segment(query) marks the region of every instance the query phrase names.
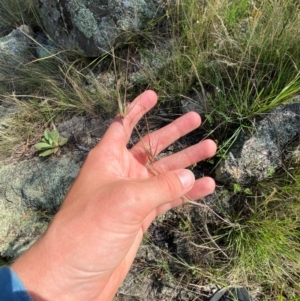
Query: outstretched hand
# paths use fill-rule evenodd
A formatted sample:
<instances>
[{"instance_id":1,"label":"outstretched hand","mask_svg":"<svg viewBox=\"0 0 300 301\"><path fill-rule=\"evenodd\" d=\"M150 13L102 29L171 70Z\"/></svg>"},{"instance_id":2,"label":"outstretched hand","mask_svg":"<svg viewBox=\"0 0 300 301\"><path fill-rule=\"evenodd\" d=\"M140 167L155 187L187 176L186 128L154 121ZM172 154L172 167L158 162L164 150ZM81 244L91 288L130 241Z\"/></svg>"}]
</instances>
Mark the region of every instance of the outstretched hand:
<instances>
[{"instance_id":1,"label":"outstretched hand","mask_svg":"<svg viewBox=\"0 0 300 301\"><path fill-rule=\"evenodd\" d=\"M50 301L54 300L67 301L101 301L111 300L127 274L134 259L145 232L156 216L184 202L182 196L186 195L192 199L200 198L213 192L215 185L213 179L206 177L196 180L192 172L183 168L214 155L216 150L216 144L210 140L203 141L178 153L154 162L151 170L147 167L149 163L149 154L144 145L154 145L157 154L179 138L198 127L201 121L199 115L192 112L183 116L161 129L146 136L129 151L126 147L135 126L143 115L157 103L157 95L152 91L146 91L135 99L131 104L127 114L123 119L116 117L100 142L89 154L77 178L68 193L58 213L41 239L36 243L12 265L12 269L17 273L34 300ZM153 169L158 172L153 174Z\"/></svg>"}]
</instances>

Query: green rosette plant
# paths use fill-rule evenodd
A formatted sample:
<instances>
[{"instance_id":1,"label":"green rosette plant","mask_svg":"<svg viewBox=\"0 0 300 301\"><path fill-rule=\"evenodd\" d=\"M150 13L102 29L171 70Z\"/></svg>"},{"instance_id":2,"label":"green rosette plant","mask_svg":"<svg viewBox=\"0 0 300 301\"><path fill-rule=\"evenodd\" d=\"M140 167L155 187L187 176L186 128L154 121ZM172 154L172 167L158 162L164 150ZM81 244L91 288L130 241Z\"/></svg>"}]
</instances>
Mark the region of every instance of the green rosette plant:
<instances>
[{"instance_id":1,"label":"green rosette plant","mask_svg":"<svg viewBox=\"0 0 300 301\"><path fill-rule=\"evenodd\" d=\"M50 132L47 128L44 132L44 136L40 142L36 144L35 143L35 148L42 152L38 156L44 157L57 153L60 147L61 147L67 143L68 139L66 138L61 137L59 133L56 128L51 131Z\"/></svg>"}]
</instances>

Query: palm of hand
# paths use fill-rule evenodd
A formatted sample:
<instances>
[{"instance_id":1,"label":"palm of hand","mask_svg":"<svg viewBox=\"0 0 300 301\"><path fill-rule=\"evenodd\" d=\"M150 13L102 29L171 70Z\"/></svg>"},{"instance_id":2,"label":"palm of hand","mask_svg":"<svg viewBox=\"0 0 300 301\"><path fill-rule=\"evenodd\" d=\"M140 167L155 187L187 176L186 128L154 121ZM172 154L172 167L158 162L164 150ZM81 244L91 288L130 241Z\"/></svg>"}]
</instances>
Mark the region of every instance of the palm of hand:
<instances>
[{"instance_id":1,"label":"palm of hand","mask_svg":"<svg viewBox=\"0 0 300 301\"><path fill-rule=\"evenodd\" d=\"M152 171L146 167L149 162L149 154L144 146L150 143L154 145L157 154L171 143L200 125L200 117L194 113L190 113L178 119L169 125L147 136L129 151L126 147L133 129L143 114L155 105L157 97L153 91L146 91L135 100L131 105L128 113L124 119L116 118L100 142L90 153L75 182L68 193L62 206L45 236L40 242L40 247L42 251L52 248L52 252L42 260L49 276L55 272L62 277L62 285L56 283L56 293L51 295L51 300L111 300L119 286L127 274L138 249L144 233L155 217L173 207L183 203L182 194L188 192L190 198L197 198L202 197L212 192L214 188L213 179L207 178L198 179L189 189L184 189L177 175L172 171L181 169L213 155L216 149L214 142L207 140L176 154L153 163ZM60 295L63 290L70 292L65 296ZM53 253L59 253L60 257L56 254L53 259ZM155 176L153 170L158 171ZM74 296L70 297L71 291Z\"/></svg>"}]
</instances>

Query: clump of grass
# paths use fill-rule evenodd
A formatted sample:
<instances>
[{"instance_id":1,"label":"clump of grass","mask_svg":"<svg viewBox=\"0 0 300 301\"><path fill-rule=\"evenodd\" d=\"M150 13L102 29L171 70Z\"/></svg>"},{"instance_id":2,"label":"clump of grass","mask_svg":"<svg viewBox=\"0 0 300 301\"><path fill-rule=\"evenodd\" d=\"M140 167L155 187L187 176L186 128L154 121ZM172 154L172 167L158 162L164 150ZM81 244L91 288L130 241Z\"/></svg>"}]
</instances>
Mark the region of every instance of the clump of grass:
<instances>
[{"instance_id":1,"label":"clump of grass","mask_svg":"<svg viewBox=\"0 0 300 301\"><path fill-rule=\"evenodd\" d=\"M177 229L173 230L178 240L182 240L188 253L187 260L181 257L174 257L170 259L172 266L171 270L180 280L180 286L202 289L208 283L217 285L221 287L247 287L257 300L297 300L300 293L299 283L300 279L300 232L299 222L300 206L299 197L300 181L299 170L288 177L282 175L276 180L253 187L251 195L241 192L232 197L238 203L226 209L221 205L213 207L223 218L219 218L209 210L198 211L194 209L189 212L176 214L185 222L179 221ZM256 197L252 196L257 193Z\"/></svg>"},{"instance_id":2,"label":"clump of grass","mask_svg":"<svg viewBox=\"0 0 300 301\"><path fill-rule=\"evenodd\" d=\"M1 118L0 137L0 158L2 159L8 157L17 150L20 146L24 147L30 144L31 139L40 134L37 129L42 128L43 126L38 110L32 110L32 106L27 102L22 102L12 95L0 95L1 99L2 110L6 110L9 112L4 115L6 116Z\"/></svg>"},{"instance_id":3,"label":"clump of grass","mask_svg":"<svg viewBox=\"0 0 300 301\"><path fill-rule=\"evenodd\" d=\"M113 87L106 87L104 83L99 82L94 74L89 69L84 69L80 59L78 63L70 61L70 57L65 57L64 59L53 57L18 66L18 77L13 77L13 84L9 78L0 92L3 104L7 106L14 105L19 112L12 114L7 127L1 129L1 137L0 152L4 154L9 154L9 150L13 151L16 145L26 137L31 141L33 137L41 136L44 129L52 122L65 119L75 115L88 115L94 117L105 114L109 116L116 111L116 93ZM37 142L33 140L33 144Z\"/></svg>"},{"instance_id":4,"label":"clump of grass","mask_svg":"<svg viewBox=\"0 0 300 301\"><path fill-rule=\"evenodd\" d=\"M229 257L229 266L224 267L220 266L226 276L226 282L231 285L237 285L254 287L257 286L268 288L270 295L267 299L274 300L279 294L283 287L287 298L293 298L299 296L300 262L299 263L300 249L299 213L300 208L298 199L294 197L288 199L281 193L275 190L263 200L256 200L249 207L250 212L248 218L242 215L235 218L239 226L220 228L215 232L223 233L215 236L216 242L220 241L222 246ZM299 186L300 182L296 182L292 186Z\"/></svg>"},{"instance_id":5,"label":"clump of grass","mask_svg":"<svg viewBox=\"0 0 300 301\"><path fill-rule=\"evenodd\" d=\"M0 6L0 37L8 33L12 30L24 24L32 26L36 26L38 22L38 18L34 8L34 4L33 0L9 0L5 1L1 1Z\"/></svg>"},{"instance_id":6,"label":"clump of grass","mask_svg":"<svg viewBox=\"0 0 300 301\"><path fill-rule=\"evenodd\" d=\"M169 34L174 40L171 62L162 71L159 81L153 83L154 87L165 95L170 95L170 99L181 94L185 95L198 85L199 90L203 84L211 91L217 90L221 93L213 93L213 101L216 108L215 112L221 111L225 114L238 110L238 118L251 116L260 113L261 108L270 109L269 105L281 90L290 85L298 75L298 60L299 46L292 37L296 37L299 21L299 14L292 1L271 3L262 3L258 6L248 1L232 1L228 2L212 1L205 2L190 0L176 2L177 7L171 6L167 12L170 19ZM281 101L276 101L277 106ZM220 98L215 100L215 96ZM278 14L279 18L275 18Z\"/></svg>"},{"instance_id":7,"label":"clump of grass","mask_svg":"<svg viewBox=\"0 0 300 301\"><path fill-rule=\"evenodd\" d=\"M87 114L93 116L100 114L110 113L116 109L115 91L112 87L108 87L97 79L91 68L97 64L91 59L84 58L73 52L58 49L56 53L51 54L47 57L41 58L34 57L35 53L34 48L43 46L36 39L35 33L27 38L31 40L32 49L28 50L32 53L32 60L27 63L11 64L3 55L0 59L0 87L1 103L6 106L14 106L18 108L22 108L21 112L11 114L8 118L7 126L1 128L1 137L0 152L6 154L14 148L14 144L26 137L32 138L32 135L40 135L45 127L54 120L63 119L71 115ZM32 26L34 30L42 26L35 9L36 2L32 0L21 1L17 0L8 0L0 3L0 28L6 34L23 24Z\"/></svg>"}]
</instances>

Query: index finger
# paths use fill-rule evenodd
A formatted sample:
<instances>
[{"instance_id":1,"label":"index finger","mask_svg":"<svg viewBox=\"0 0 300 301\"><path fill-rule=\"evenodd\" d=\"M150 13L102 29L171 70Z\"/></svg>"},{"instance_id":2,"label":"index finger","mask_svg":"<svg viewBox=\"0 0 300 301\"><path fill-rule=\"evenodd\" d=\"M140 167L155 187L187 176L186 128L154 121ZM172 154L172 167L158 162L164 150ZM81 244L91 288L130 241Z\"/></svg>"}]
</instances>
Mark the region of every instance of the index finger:
<instances>
[{"instance_id":1,"label":"index finger","mask_svg":"<svg viewBox=\"0 0 300 301\"><path fill-rule=\"evenodd\" d=\"M134 99L135 100L128 106L126 115L122 119L119 114L115 118L113 122L109 127L104 136L102 140L104 142L107 140L114 140L117 144L121 143L123 146L127 144L131 136L133 130L136 125L145 113L147 113L150 109L154 107L157 102L158 97L156 93L151 90L147 90Z\"/></svg>"}]
</instances>

